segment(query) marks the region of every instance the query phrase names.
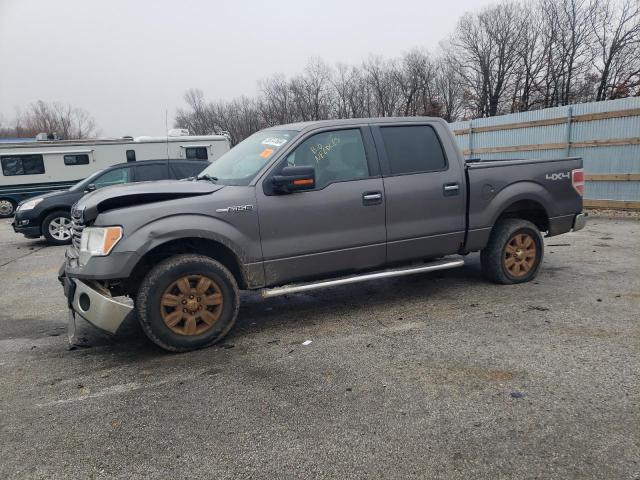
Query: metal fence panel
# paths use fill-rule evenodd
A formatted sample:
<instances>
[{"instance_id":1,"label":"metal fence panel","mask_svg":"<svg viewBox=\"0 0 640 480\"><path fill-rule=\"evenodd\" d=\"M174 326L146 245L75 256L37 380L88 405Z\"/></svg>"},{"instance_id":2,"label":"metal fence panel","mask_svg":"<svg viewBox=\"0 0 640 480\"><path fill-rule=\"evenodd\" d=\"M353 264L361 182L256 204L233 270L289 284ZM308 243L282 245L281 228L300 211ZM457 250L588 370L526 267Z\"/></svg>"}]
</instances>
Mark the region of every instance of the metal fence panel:
<instances>
[{"instance_id":1,"label":"metal fence panel","mask_svg":"<svg viewBox=\"0 0 640 480\"><path fill-rule=\"evenodd\" d=\"M457 142L467 158L478 158L485 160L515 158L555 158L565 156L581 156L584 160L585 173L587 177L585 199L595 205L602 200L625 201L625 207L640 208L640 155L640 97L566 106L467 121L450 123L450 128L454 131ZM613 174L637 174L630 178L617 176Z\"/></svg>"}]
</instances>

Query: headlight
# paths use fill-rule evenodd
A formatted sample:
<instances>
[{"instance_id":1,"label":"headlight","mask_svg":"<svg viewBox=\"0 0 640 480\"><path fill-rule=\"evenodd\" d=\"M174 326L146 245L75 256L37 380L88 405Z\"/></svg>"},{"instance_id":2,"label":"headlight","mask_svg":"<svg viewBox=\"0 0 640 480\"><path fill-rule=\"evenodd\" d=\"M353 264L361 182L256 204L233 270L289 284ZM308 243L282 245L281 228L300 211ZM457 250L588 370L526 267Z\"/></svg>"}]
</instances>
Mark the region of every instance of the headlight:
<instances>
[{"instance_id":1,"label":"headlight","mask_svg":"<svg viewBox=\"0 0 640 480\"><path fill-rule=\"evenodd\" d=\"M21 211L30 210L34 209L39 203L43 201L43 198L36 198L27 201L23 203L18 207L17 211Z\"/></svg>"},{"instance_id":2,"label":"headlight","mask_svg":"<svg viewBox=\"0 0 640 480\"><path fill-rule=\"evenodd\" d=\"M84 264L91 256L107 256L122 237L123 229L118 226L112 226L108 227L88 227L83 230L81 239L80 252L80 263Z\"/></svg>"}]
</instances>

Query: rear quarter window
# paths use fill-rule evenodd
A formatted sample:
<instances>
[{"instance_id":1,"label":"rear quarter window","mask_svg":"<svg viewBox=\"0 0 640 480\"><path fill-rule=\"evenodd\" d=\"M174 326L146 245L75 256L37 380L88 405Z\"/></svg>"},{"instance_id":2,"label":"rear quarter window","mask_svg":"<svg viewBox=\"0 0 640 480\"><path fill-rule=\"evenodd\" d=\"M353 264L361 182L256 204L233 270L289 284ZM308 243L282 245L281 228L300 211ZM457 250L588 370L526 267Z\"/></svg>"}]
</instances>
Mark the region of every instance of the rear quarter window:
<instances>
[{"instance_id":1,"label":"rear quarter window","mask_svg":"<svg viewBox=\"0 0 640 480\"><path fill-rule=\"evenodd\" d=\"M423 125L412 125L408 126L399 126L381 127L380 129L389 163L389 168L392 175L437 171L447 169L447 164L445 154L435 131L431 126Z\"/></svg>"}]
</instances>

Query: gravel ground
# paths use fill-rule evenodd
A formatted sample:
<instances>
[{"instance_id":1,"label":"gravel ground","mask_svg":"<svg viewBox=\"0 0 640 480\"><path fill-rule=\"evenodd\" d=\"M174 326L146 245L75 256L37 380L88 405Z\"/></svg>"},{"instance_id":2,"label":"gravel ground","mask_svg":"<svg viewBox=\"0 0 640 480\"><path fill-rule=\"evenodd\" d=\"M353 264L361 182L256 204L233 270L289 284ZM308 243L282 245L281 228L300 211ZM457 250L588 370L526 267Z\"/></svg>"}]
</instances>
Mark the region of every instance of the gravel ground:
<instances>
[{"instance_id":1,"label":"gravel ground","mask_svg":"<svg viewBox=\"0 0 640 480\"><path fill-rule=\"evenodd\" d=\"M112 338L83 325L90 347L68 351L65 334L66 311L61 289L55 278L64 250L14 235L5 221L0 224L0 277L5 288L0 298L0 478L376 478L462 478L640 479L640 279L640 221L597 217L582 231L546 240L546 258L535 282L517 286L497 286L481 279L477 254L468 256L468 265L456 270L386 280L262 301L256 294L244 294L238 325L224 345L188 354L169 355L149 344L133 318Z\"/></svg>"}]
</instances>

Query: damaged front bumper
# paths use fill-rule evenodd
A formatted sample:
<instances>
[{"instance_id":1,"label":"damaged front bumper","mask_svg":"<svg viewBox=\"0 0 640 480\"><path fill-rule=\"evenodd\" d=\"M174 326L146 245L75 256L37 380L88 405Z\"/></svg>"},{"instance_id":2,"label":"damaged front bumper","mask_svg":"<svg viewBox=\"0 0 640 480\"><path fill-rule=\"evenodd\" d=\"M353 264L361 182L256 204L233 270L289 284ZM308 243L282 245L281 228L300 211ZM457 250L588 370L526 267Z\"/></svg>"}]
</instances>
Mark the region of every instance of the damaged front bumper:
<instances>
[{"instance_id":1,"label":"damaged front bumper","mask_svg":"<svg viewBox=\"0 0 640 480\"><path fill-rule=\"evenodd\" d=\"M117 300L112 297L107 289L94 282L81 280L67 277L63 265L59 273L59 279L62 284L69 308L69 319L68 332L69 340L73 343L75 336L75 320L77 315L84 319L96 328L114 335L124 320L132 311L133 307Z\"/></svg>"}]
</instances>

